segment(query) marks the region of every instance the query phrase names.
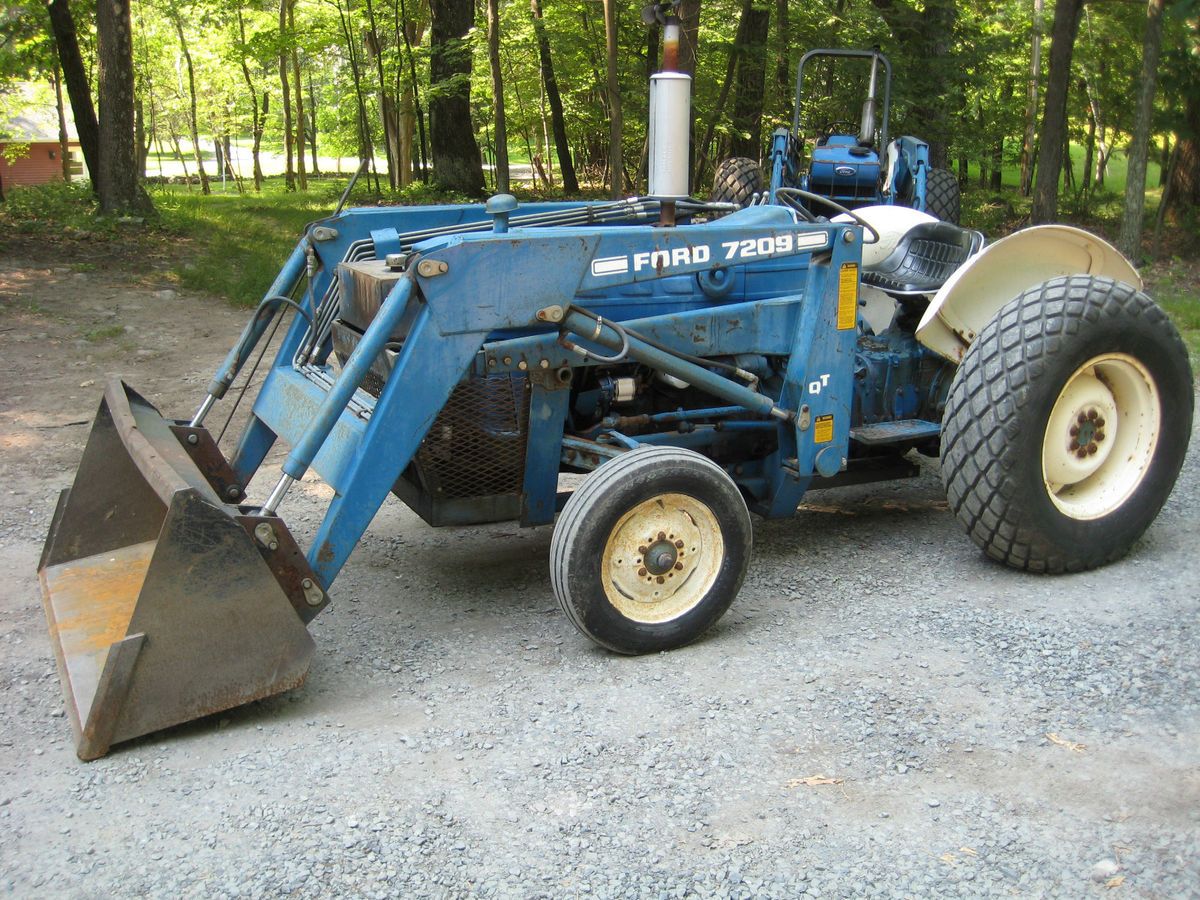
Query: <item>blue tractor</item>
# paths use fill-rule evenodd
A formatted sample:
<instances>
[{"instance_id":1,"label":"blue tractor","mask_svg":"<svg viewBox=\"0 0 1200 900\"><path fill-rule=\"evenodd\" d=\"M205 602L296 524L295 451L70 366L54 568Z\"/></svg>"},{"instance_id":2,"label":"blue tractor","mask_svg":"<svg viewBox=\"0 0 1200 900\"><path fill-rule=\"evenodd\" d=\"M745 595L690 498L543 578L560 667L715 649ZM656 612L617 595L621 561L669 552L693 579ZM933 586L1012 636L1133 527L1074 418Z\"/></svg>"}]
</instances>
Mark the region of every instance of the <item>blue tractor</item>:
<instances>
[{"instance_id":1,"label":"blue tractor","mask_svg":"<svg viewBox=\"0 0 1200 900\"><path fill-rule=\"evenodd\" d=\"M687 197L687 75L665 71L652 81L651 197L621 201L528 204L500 194L485 204L344 209L308 226L190 416L175 419L117 379L105 391L72 487L61 494L39 566L43 602L79 756L102 757L112 744L296 687L305 680L314 645L306 626L332 600L334 583L382 505L393 495L435 527L505 520L553 528L548 589L583 636L618 653L646 653L675 648L701 636L731 606L751 562L753 519L792 517L806 491L910 476L919 471L913 453L940 454L949 505L973 540L991 557L1020 569L1061 573L1102 565L1125 553L1154 519L1180 471L1191 429L1192 379L1184 343L1123 257L1099 238L1062 225L1029 229L981 249L978 236L914 210L881 203L820 220L805 205L821 194L781 185L768 204L739 209ZM334 491L314 535L302 545L281 518L294 484L313 469ZM218 426L242 409L241 436L222 448ZM276 445L288 450L280 465L267 456Z\"/></svg>"},{"instance_id":2,"label":"blue tractor","mask_svg":"<svg viewBox=\"0 0 1200 900\"><path fill-rule=\"evenodd\" d=\"M813 49L802 56L797 70L796 95L792 125L775 129L768 154L769 182L765 180L758 161L742 157L727 158L717 167L711 199L745 205L756 196L774 197L780 187L802 189L850 208L868 205L900 205L926 212L942 221L959 223L960 198L957 180L949 170L930 168L928 143L907 134L889 139L892 71L890 60L878 50ZM845 110L833 111L823 97L815 99L805 93L805 73L817 60L827 60L830 67L844 60L868 62L865 98L857 121L852 121ZM882 75L882 107L877 98ZM811 142L805 165L806 138ZM839 83L831 76L827 83L831 86ZM826 206L818 201L808 202L815 207Z\"/></svg>"}]
</instances>

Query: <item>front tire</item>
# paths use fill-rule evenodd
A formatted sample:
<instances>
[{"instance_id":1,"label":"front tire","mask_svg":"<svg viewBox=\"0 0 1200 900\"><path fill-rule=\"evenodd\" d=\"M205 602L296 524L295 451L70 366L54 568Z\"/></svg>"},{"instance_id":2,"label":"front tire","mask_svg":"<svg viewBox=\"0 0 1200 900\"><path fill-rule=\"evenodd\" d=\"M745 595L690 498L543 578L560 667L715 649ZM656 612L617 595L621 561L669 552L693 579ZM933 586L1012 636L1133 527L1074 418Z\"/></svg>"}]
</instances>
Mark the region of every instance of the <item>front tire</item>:
<instances>
[{"instance_id":1,"label":"front tire","mask_svg":"<svg viewBox=\"0 0 1200 900\"><path fill-rule=\"evenodd\" d=\"M1128 285L1102 277L1073 276L1054 279L1029 289L1003 307L968 348L951 387L943 423L942 475L950 506L975 542L991 557L1021 570L1053 572L1078 571L1103 565L1122 557L1149 526L1168 497L1181 468L1189 439L1193 409L1192 378L1185 348L1171 321L1150 298Z\"/></svg>"},{"instance_id":2,"label":"front tire","mask_svg":"<svg viewBox=\"0 0 1200 900\"><path fill-rule=\"evenodd\" d=\"M634 449L595 470L569 499L554 530L551 547L551 582L558 601L574 625L595 643L620 653L638 654L672 649L694 641L722 616L740 589L750 558L752 531L746 504L734 482L720 467L694 451L667 447Z\"/></svg>"}]
</instances>

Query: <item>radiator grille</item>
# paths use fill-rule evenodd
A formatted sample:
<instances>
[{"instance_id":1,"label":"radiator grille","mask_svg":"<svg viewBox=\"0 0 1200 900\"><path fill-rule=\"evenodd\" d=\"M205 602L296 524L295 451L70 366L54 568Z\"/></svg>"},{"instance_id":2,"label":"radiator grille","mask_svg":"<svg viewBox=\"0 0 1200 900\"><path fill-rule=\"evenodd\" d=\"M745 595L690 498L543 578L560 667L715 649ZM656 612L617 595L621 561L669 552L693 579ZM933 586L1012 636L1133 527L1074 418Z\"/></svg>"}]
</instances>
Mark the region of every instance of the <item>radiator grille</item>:
<instances>
[{"instance_id":1,"label":"radiator grille","mask_svg":"<svg viewBox=\"0 0 1200 900\"><path fill-rule=\"evenodd\" d=\"M528 379L522 375L495 375L471 379L457 386L427 435L416 458L417 468L429 491L437 496L456 498L519 493L523 486L529 403Z\"/></svg>"}]
</instances>

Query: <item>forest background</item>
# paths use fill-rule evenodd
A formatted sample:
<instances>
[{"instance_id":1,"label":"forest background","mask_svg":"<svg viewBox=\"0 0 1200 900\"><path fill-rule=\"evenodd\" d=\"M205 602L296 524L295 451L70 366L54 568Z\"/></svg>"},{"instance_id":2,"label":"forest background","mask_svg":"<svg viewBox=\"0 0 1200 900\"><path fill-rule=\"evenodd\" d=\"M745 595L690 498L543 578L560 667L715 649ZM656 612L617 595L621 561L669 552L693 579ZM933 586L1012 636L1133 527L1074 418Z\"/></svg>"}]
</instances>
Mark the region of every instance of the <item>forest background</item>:
<instances>
[{"instance_id":1,"label":"forest background","mask_svg":"<svg viewBox=\"0 0 1200 900\"><path fill-rule=\"evenodd\" d=\"M304 222L325 212L361 159L365 165L353 202L440 202L511 190L522 196L624 196L646 191L648 79L660 66L661 26L644 24L639 5L608 0L283 0L236 5L210 0L18 0L0 11L0 122L30 100L30 87L56 109L64 138L71 111L93 176L90 184L4 191L0 222L17 233L112 235L136 222L205 244L216 231L224 244L206 263L201 252L182 279L249 302ZM964 222L996 236L1030 222L1066 219L1105 231L1134 258L1194 256L1200 195L1200 0L812 0L685 0L676 8L684 23L680 68L694 74L692 193L706 195L715 164L729 156L763 157L772 128L791 124L797 60L809 47L880 47L894 63L891 134L915 134L929 142L933 164L954 170L964 191ZM803 121L857 120L866 87L866 69L816 67Z\"/></svg>"}]
</instances>

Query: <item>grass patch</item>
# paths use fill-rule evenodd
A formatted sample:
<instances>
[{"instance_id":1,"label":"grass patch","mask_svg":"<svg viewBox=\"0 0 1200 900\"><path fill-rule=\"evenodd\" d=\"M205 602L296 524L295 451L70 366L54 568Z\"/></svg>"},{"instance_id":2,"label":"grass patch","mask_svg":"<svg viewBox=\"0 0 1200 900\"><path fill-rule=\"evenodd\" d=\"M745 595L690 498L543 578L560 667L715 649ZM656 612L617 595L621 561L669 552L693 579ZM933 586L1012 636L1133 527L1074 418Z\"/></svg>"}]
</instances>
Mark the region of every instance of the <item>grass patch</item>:
<instances>
[{"instance_id":1,"label":"grass patch","mask_svg":"<svg viewBox=\"0 0 1200 900\"><path fill-rule=\"evenodd\" d=\"M93 343L97 343L119 337L125 333L125 327L119 324L116 324L88 330L83 333L83 338L89 342Z\"/></svg>"},{"instance_id":2,"label":"grass patch","mask_svg":"<svg viewBox=\"0 0 1200 900\"><path fill-rule=\"evenodd\" d=\"M187 241L192 246L175 272L182 287L218 294L240 304L254 304L260 299L307 224L331 213L343 183L319 181L306 193L285 191L280 180L268 180L262 193L202 195L197 188L189 192L185 186L164 186L151 193L165 229Z\"/></svg>"},{"instance_id":3,"label":"grass patch","mask_svg":"<svg viewBox=\"0 0 1200 900\"><path fill-rule=\"evenodd\" d=\"M1144 272L1147 292L1169 315L1179 331L1187 347L1194 375L1200 378L1200 263L1181 259L1176 259L1166 262L1159 262Z\"/></svg>"}]
</instances>

